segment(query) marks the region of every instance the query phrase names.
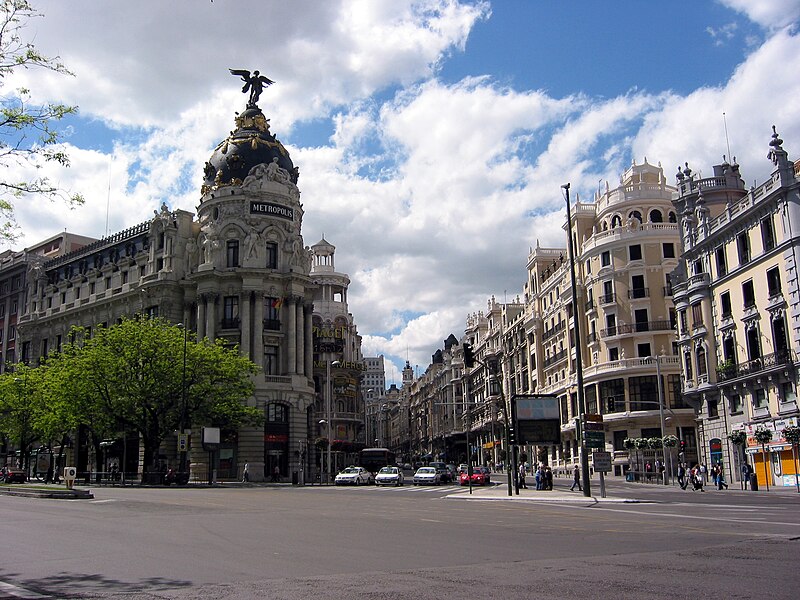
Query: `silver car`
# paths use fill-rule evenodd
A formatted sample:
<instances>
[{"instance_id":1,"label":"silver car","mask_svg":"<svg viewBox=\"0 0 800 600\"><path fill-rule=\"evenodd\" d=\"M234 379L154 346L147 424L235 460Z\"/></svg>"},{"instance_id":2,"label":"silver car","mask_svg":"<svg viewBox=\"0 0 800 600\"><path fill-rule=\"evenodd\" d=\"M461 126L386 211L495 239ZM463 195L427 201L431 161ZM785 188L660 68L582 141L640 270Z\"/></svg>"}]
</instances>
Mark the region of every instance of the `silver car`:
<instances>
[{"instance_id":1,"label":"silver car","mask_svg":"<svg viewBox=\"0 0 800 600\"><path fill-rule=\"evenodd\" d=\"M361 467L350 466L346 468L338 474L336 476L334 481L335 485L353 485L372 484L372 476L370 472Z\"/></svg>"},{"instance_id":2,"label":"silver car","mask_svg":"<svg viewBox=\"0 0 800 600\"><path fill-rule=\"evenodd\" d=\"M391 467L387 466L380 469L375 478L375 484L379 486L384 485L402 486L404 482L404 477L402 471L397 467Z\"/></svg>"},{"instance_id":3,"label":"silver car","mask_svg":"<svg viewBox=\"0 0 800 600\"><path fill-rule=\"evenodd\" d=\"M414 485L436 485L441 484L440 475L436 468L432 467L420 467L414 475L413 480Z\"/></svg>"}]
</instances>

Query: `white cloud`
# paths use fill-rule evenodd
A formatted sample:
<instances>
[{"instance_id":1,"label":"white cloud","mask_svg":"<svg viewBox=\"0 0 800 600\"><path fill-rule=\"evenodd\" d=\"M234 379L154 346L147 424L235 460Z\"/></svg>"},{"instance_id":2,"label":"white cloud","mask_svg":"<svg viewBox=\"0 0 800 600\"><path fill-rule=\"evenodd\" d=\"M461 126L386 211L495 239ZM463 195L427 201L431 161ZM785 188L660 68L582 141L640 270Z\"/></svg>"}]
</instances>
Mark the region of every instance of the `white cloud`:
<instances>
[{"instance_id":1,"label":"white cloud","mask_svg":"<svg viewBox=\"0 0 800 600\"><path fill-rule=\"evenodd\" d=\"M800 18L800 0L717 0L722 4L727 6L745 15L754 22L767 29L773 30L796 24Z\"/></svg>"}]
</instances>

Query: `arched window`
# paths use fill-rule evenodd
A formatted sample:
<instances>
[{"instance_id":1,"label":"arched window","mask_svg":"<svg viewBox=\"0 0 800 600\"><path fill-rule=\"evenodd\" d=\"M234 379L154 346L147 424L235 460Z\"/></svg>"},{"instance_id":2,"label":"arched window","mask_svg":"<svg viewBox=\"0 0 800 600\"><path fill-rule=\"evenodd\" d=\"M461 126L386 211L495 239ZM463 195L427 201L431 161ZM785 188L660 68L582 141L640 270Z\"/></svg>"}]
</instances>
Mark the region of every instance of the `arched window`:
<instances>
[{"instance_id":1,"label":"arched window","mask_svg":"<svg viewBox=\"0 0 800 600\"><path fill-rule=\"evenodd\" d=\"M271 423L288 423L288 407L281 404L271 404L267 406L267 421Z\"/></svg>"},{"instance_id":2,"label":"arched window","mask_svg":"<svg viewBox=\"0 0 800 600\"><path fill-rule=\"evenodd\" d=\"M641 225L642 221L642 216L640 212L635 210L630 212L628 216L630 219L634 219L638 221Z\"/></svg>"},{"instance_id":3,"label":"arched window","mask_svg":"<svg viewBox=\"0 0 800 600\"><path fill-rule=\"evenodd\" d=\"M662 223L663 221L663 216L660 210L655 209L650 212L649 218L650 222L655 223Z\"/></svg>"},{"instance_id":4,"label":"arched window","mask_svg":"<svg viewBox=\"0 0 800 600\"><path fill-rule=\"evenodd\" d=\"M622 225L622 221L620 216L615 214L612 218L611 224L612 228L620 227Z\"/></svg>"},{"instance_id":5,"label":"arched window","mask_svg":"<svg viewBox=\"0 0 800 600\"><path fill-rule=\"evenodd\" d=\"M703 378L707 376L708 371L707 367L706 350L702 345L697 348L697 368L698 378Z\"/></svg>"},{"instance_id":6,"label":"arched window","mask_svg":"<svg viewBox=\"0 0 800 600\"><path fill-rule=\"evenodd\" d=\"M677 223L677 217L675 212L671 211L670 211L668 215L668 219L669 223Z\"/></svg>"}]
</instances>

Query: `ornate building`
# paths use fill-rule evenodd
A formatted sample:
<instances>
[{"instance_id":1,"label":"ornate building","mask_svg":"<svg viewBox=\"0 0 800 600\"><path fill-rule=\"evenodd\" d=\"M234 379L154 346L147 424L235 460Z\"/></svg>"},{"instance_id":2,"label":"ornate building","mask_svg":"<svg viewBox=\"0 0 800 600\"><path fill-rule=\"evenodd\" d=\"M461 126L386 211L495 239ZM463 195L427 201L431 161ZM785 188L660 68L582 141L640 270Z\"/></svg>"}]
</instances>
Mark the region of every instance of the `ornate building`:
<instances>
[{"instance_id":1,"label":"ornate building","mask_svg":"<svg viewBox=\"0 0 800 600\"><path fill-rule=\"evenodd\" d=\"M19 322L23 361L35 361L50 349L59 349L74 324L89 328L114 323L123 316L139 313L162 316L195 332L198 338L223 339L261 367L253 397L243 400L264 410L266 426L225 432L215 468L218 478L238 478L246 461L253 481L277 470L282 478L302 478L316 463L309 447L319 432L314 422L319 393L315 383L313 310L317 295L335 305L326 273L312 273L312 250L304 246L301 228L304 211L297 182L299 174L286 149L270 131L269 121L253 101L235 119L235 129L219 143L206 164L196 220L190 212L170 209L165 203L151 220L55 258L39 256L28 272L27 302ZM351 317L346 318L347 345L338 356L344 375L356 372L360 349ZM131 473L143 468L137 462L138 440L122 434L120 457L125 456L124 471ZM204 480L208 473L207 457L195 435L190 456L192 477ZM87 447L80 445L75 458L79 471L88 469ZM170 463L176 455L175 443L166 443L161 459ZM317 246L315 256L321 261L326 249ZM192 433L197 434L202 423L192 423Z\"/></svg>"},{"instance_id":2,"label":"ornate building","mask_svg":"<svg viewBox=\"0 0 800 600\"><path fill-rule=\"evenodd\" d=\"M765 182L748 190L735 161L714 166L712 177L700 178L688 167L678 170L676 208L680 218L684 250L680 267L673 276L678 322L678 348L681 359L683 396L698 412L700 456L709 463L723 463L734 480L739 477L743 448L732 445L727 434L740 429L746 433L746 449L761 485L795 485L794 477L784 477L796 473L790 445L780 437L784 427L799 423L797 402L800 299L798 260L800 253L800 231L794 228L800 220L800 162L791 163L777 133L773 132L768 155L776 168ZM757 427L771 430L773 439L767 446L767 461L753 435Z\"/></svg>"}]
</instances>

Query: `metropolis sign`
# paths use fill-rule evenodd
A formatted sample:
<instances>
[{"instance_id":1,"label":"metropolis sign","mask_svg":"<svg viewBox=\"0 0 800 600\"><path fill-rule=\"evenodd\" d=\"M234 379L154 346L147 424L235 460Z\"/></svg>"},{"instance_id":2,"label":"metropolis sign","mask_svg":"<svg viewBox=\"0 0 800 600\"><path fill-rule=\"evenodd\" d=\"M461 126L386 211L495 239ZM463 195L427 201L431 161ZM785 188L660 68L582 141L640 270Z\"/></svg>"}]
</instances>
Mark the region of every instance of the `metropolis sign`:
<instances>
[{"instance_id":1,"label":"metropolis sign","mask_svg":"<svg viewBox=\"0 0 800 600\"><path fill-rule=\"evenodd\" d=\"M250 214L256 214L280 217L290 220L294 220L294 213L292 208L270 203L264 202L250 201Z\"/></svg>"}]
</instances>

